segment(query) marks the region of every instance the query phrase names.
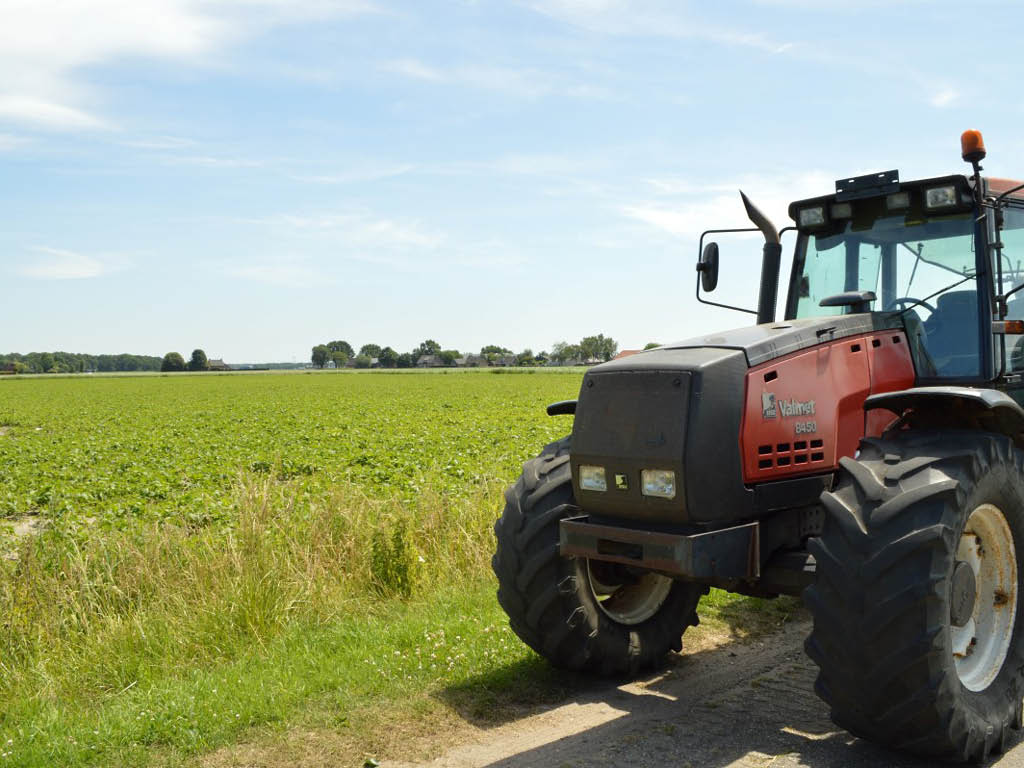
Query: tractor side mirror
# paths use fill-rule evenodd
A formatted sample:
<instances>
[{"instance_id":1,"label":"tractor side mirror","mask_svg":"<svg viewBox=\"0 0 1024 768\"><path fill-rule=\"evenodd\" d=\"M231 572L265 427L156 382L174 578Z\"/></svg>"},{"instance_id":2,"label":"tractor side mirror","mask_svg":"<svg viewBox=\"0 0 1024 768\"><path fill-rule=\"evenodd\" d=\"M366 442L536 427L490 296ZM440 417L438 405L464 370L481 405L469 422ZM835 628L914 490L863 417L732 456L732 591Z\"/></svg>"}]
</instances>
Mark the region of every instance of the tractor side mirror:
<instances>
[{"instance_id":1,"label":"tractor side mirror","mask_svg":"<svg viewBox=\"0 0 1024 768\"><path fill-rule=\"evenodd\" d=\"M696 268L701 274L701 286L704 292L713 292L717 286L719 267L719 248L717 243L712 241L706 244L703 250Z\"/></svg>"}]
</instances>

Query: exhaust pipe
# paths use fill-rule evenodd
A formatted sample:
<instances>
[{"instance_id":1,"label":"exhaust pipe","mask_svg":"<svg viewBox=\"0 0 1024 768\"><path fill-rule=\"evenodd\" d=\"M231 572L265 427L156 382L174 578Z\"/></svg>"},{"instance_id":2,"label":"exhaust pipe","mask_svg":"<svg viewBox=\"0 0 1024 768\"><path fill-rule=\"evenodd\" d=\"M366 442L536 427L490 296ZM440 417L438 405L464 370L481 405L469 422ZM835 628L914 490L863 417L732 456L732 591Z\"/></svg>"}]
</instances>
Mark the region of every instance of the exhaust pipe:
<instances>
[{"instance_id":1,"label":"exhaust pipe","mask_svg":"<svg viewBox=\"0 0 1024 768\"><path fill-rule=\"evenodd\" d=\"M778 231L772 223L749 199L741 190L740 194L749 219L762 233L765 239L757 313L757 324L774 323L777 299L782 247Z\"/></svg>"}]
</instances>

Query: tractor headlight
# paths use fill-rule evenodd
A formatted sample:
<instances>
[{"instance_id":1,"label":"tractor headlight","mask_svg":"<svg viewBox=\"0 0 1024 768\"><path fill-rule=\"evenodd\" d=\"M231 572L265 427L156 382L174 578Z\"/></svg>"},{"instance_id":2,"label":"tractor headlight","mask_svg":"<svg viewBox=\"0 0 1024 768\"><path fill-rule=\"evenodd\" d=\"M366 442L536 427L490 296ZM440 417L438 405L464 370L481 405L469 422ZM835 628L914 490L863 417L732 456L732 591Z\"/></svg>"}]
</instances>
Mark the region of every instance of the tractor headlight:
<instances>
[{"instance_id":1,"label":"tractor headlight","mask_svg":"<svg viewBox=\"0 0 1024 768\"><path fill-rule=\"evenodd\" d=\"M832 205L830 211L832 219L847 219L852 217L852 204L848 202L844 202L842 203L837 203Z\"/></svg>"},{"instance_id":2,"label":"tractor headlight","mask_svg":"<svg viewBox=\"0 0 1024 768\"><path fill-rule=\"evenodd\" d=\"M579 470L579 482L581 490L598 491L607 491L607 485L605 469L599 466L580 465Z\"/></svg>"},{"instance_id":3,"label":"tractor headlight","mask_svg":"<svg viewBox=\"0 0 1024 768\"><path fill-rule=\"evenodd\" d=\"M886 205L888 210L903 210L910 207L910 196L909 192L904 191L891 194L886 197Z\"/></svg>"},{"instance_id":4,"label":"tractor headlight","mask_svg":"<svg viewBox=\"0 0 1024 768\"><path fill-rule=\"evenodd\" d=\"M959 202L956 187L952 185L936 187L927 189L925 193L925 203L928 210L944 209L958 206Z\"/></svg>"},{"instance_id":5,"label":"tractor headlight","mask_svg":"<svg viewBox=\"0 0 1024 768\"><path fill-rule=\"evenodd\" d=\"M817 206L800 209L798 215L798 222L800 227L821 227L826 223L824 206Z\"/></svg>"},{"instance_id":6,"label":"tractor headlight","mask_svg":"<svg viewBox=\"0 0 1024 768\"><path fill-rule=\"evenodd\" d=\"M641 474L641 486L643 495L668 499L674 498L676 494L676 484L674 470L644 469Z\"/></svg>"}]
</instances>

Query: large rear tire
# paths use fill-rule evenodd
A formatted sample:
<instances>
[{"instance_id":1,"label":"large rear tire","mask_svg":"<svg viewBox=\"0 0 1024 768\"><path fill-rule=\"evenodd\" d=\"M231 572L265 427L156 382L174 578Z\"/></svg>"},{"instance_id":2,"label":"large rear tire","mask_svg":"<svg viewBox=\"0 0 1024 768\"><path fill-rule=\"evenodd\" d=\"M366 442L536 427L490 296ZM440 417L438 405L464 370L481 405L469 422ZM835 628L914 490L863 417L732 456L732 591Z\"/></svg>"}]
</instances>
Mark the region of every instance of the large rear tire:
<instances>
[{"instance_id":1,"label":"large rear tire","mask_svg":"<svg viewBox=\"0 0 1024 768\"><path fill-rule=\"evenodd\" d=\"M1024 554L1024 456L1007 437L977 432L903 432L862 442L858 460L844 458L836 491L822 495L828 515L823 535L808 545L817 562L817 581L804 592L815 626L804 647L819 668L815 691L830 706L833 720L851 733L882 744L946 760L981 761L1005 748L1011 728L1020 728L1024 677L1024 634L1021 630L1021 571L1017 563L1018 553Z\"/></svg>"},{"instance_id":2,"label":"large rear tire","mask_svg":"<svg viewBox=\"0 0 1024 768\"><path fill-rule=\"evenodd\" d=\"M699 586L678 582L657 574L576 558L562 558L559 553L559 521L574 512L568 437L547 446L538 457L527 462L518 481L505 492L506 506L495 526L497 549L491 563L499 583L498 600L508 615L511 628L528 645L558 667L610 675L629 673L657 664L671 650L680 650L683 630L698 622L695 609L703 590Z\"/></svg>"}]
</instances>

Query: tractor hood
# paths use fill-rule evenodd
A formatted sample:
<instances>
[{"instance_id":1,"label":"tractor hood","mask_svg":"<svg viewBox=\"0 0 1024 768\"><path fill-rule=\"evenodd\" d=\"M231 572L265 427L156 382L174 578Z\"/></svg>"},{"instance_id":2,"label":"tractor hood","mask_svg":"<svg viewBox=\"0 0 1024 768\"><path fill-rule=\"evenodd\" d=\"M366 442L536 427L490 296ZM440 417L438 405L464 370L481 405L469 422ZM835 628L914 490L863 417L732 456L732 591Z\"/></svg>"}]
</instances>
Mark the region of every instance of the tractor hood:
<instances>
[{"instance_id":1,"label":"tractor hood","mask_svg":"<svg viewBox=\"0 0 1024 768\"><path fill-rule=\"evenodd\" d=\"M687 348L661 348L594 367L585 374L575 412L571 455L574 489L578 503L591 516L665 523L688 523L721 519L717 508L752 513L752 493L744 487L738 438L743 414L745 376L748 366L743 350L724 348ZM672 498L659 498L641 494L642 471L648 469L673 471L676 485ZM604 467L607 491L588 490L580 486L580 466Z\"/></svg>"},{"instance_id":2,"label":"tractor hood","mask_svg":"<svg viewBox=\"0 0 1024 768\"><path fill-rule=\"evenodd\" d=\"M749 366L755 366L825 342L891 328L903 329L903 324L899 313L889 312L817 317L782 321L747 327L673 343L652 351L703 348L709 347L738 350L743 352ZM628 361L639 360L638 355L630 357ZM612 366L621 361L613 361L605 365Z\"/></svg>"},{"instance_id":3,"label":"tractor hood","mask_svg":"<svg viewBox=\"0 0 1024 768\"><path fill-rule=\"evenodd\" d=\"M754 518L763 506L756 497L759 491L744 484L740 437L745 407L746 374L749 368L820 344L888 328L902 328L898 314L880 313L811 318L749 327L657 348L591 368L584 376L575 412L571 458L575 496L582 509L594 518L643 520L654 524L697 524ZM642 473L644 469L672 471L676 480L671 499L642 493ZM602 467L607 490L589 490L580 486L580 466Z\"/></svg>"}]
</instances>

